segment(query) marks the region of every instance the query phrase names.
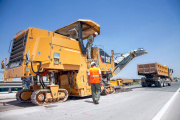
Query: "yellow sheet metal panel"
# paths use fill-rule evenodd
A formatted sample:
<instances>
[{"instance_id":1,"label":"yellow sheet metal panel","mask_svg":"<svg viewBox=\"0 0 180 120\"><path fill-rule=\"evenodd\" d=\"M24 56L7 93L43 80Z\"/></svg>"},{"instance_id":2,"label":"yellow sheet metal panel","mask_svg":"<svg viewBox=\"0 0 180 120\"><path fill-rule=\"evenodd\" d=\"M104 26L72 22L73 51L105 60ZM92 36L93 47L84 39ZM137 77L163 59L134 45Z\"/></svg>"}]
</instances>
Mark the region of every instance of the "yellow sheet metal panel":
<instances>
[{"instance_id":1,"label":"yellow sheet metal panel","mask_svg":"<svg viewBox=\"0 0 180 120\"><path fill-rule=\"evenodd\" d=\"M87 83L87 75L85 78L85 71L80 70L77 75L77 79L76 83L79 90L80 89L85 88L85 87Z\"/></svg>"},{"instance_id":2,"label":"yellow sheet metal panel","mask_svg":"<svg viewBox=\"0 0 180 120\"><path fill-rule=\"evenodd\" d=\"M56 34L53 34L56 36L52 37L52 45L56 45L66 48L70 49L79 50L80 52L80 49L79 42L75 40L71 40L70 38L60 35Z\"/></svg>"},{"instance_id":3,"label":"yellow sheet metal panel","mask_svg":"<svg viewBox=\"0 0 180 120\"><path fill-rule=\"evenodd\" d=\"M100 66L101 71L111 71L112 69L112 65L107 63L99 63L99 68Z\"/></svg>"},{"instance_id":4,"label":"yellow sheet metal panel","mask_svg":"<svg viewBox=\"0 0 180 120\"><path fill-rule=\"evenodd\" d=\"M59 69L64 70L79 70L80 66L80 54L78 50L77 53L74 53L74 49L73 51L68 51L63 49L65 48L54 45L51 45L50 56L50 61L49 63L45 62L42 62L42 68L47 69L52 69L56 70L54 69L61 70ZM56 56L57 54L58 56L58 57Z\"/></svg>"},{"instance_id":5,"label":"yellow sheet metal panel","mask_svg":"<svg viewBox=\"0 0 180 120\"><path fill-rule=\"evenodd\" d=\"M50 57L49 59L50 53L50 47L51 47L49 43L51 42L51 37L40 37L38 38L37 38L35 42L33 51L32 52L32 59L35 61L43 61L41 62L46 61L50 61Z\"/></svg>"},{"instance_id":6,"label":"yellow sheet metal panel","mask_svg":"<svg viewBox=\"0 0 180 120\"><path fill-rule=\"evenodd\" d=\"M80 58L81 54L80 51L67 48L58 46L59 45L51 45L51 51L50 49L51 54L51 58L50 56L52 63L52 64L57 65L62 65L67 64L71 65L69 64L74 65L80 65ZM55 54L59 54L59 64L55 64Z\"/></svg>"},{"instance_id":7,"label":"yellow sheet metal panel","mask_svg":"<svg viewBox=\"0 0 180 120\"><path fill-rule=\"evenodd\" d=\"M23 75L23 67L21 66L19 67L18 67L10 69L6 69L4 76L4 79L15 78L22 77Z\"/></svg>"},{"instance_id":8,"label":"yellow sheet metal panel","mask_svg":"<svg viewBox=\"0 0 180 120\"><path fill-rule=\"evenodd\" d=\"M73 49L62 48L61 51L61 59L60 57L62 64L67 64L78 65L82 64L80 62L80 55L81 55L80 51L72 50Z\"/></svg>"},{"instance_id":9,"label":"yellow sheet metal panel","mask_svg":"<svg viewBox=\"0 0 180 120\"><path fill-rule=\"evenodd\" d=\"M80 68L80 66L78 65L71 65L73 64L68 65L64 64L54 65L53 62L51 62L52 64L47 63L49 64L44 64L43 63L42 68L47 69L61 70L79 70Z\"/></svg>"},{"instance_id":10,"label":"yellow sheet metal panel","mask_svg":"<svg viewBox=\"0 0 180 120\"><path fill-rule=\"evenodd\" d=\"M48 36L52 36L53 34L53 32L41 29L37 28L29 27L29 33L30 31L29 36L29 37L33 37L31 38L35 39L39 37Z\"/></svg>"}]
</instances>

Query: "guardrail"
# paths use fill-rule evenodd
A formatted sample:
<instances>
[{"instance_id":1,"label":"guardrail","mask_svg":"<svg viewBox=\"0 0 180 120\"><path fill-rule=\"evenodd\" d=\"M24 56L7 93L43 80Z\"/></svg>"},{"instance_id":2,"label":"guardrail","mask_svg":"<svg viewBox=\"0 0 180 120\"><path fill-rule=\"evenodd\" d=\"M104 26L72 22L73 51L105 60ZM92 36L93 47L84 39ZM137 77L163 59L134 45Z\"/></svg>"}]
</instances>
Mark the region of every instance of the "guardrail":
<instances>
[{"instance_id":1,"label":"guardrail","mask_svg":"<svg viewBox=\"0 0 180 120\"><path fill-rule=\"evenodd\" d=\"M4 88L12 86L10 87L13 87L11 88L22 87L22 81L20 80L17 81L9 82L4 83L4 81L0 81L0 88Z\"/></svg>"},{"instance_id":2,"label":"guardrail","mask_svg":"<svg viewBox=\"0 0 180 120\"><path fill-rule=\"evenodd\" d=\"M0 88L8 88L9 89L8 92L11 93L11 91L12 93L11 88L22 88L22 81L20 80L18 80L16 81L4 83L4 81L0 81Z\"/></svg>"},{"instance_id":3,"label":"guardrail","mask_svg":"<svg viewBox=\"0 0 180 120\"><path fill-rule=\"evenodd\" d=\"M8 92L11 93L11 91L12 93L11 88L22 88L22 80L15 80L12 82L8 82L4 83L4 81L0 81L0 88L8 88ZM49 83L49 81L44 82L45 85L48 85ZM39 81L38 84L40 84Z\"/></svg>"}]
</instances>

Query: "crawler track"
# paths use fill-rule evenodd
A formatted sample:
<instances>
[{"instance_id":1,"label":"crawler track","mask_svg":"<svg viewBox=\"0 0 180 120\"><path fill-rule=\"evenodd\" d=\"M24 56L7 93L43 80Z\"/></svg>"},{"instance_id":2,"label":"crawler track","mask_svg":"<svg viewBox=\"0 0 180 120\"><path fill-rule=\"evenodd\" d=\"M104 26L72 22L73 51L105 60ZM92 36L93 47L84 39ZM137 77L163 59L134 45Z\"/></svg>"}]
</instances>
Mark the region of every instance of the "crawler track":
<instances>
[{"instance_id":1,"label":"crawler track","mask_svg":"<svg viewBox=\"0 0 180 120\"><path fill-rule=\"evenodd\" d=\"M27 93L28 92L34 92L32 90L26 89L22 89L19 91L18 92L16 95L16 97L17 101L22 102L31 102L31 97L24 99L23 100L23 95Z\"/></svg>"},{"instance_id":2,"label":"crawler track","mask_svg":"<svg viewBox=\"0 0 180 120\"><path fill-rule=\"evenodd\" d=\"M41 90L37 90L32 93L31 98L32 103L36 105L42 105L50 103L61 102L62 102L66 101L68 97L68 93L67 90L63 89L59 89L58 92L59 94L63 92L64 92L65 96L63 98L61 97L62 98L59 97L55 99L49 98L46 97L46 93L51 93L50 89L39 89Z\"/></svg>"}]
</instances>

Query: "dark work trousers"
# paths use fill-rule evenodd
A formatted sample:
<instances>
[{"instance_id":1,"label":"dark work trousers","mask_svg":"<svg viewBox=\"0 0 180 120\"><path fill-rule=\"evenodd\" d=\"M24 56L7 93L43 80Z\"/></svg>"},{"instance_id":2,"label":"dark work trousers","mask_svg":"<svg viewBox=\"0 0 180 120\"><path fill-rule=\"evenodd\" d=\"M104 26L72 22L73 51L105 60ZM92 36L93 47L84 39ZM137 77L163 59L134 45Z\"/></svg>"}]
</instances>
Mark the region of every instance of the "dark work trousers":
<instances>
[{"instance_id":1,"label":"dark work trousers","mask_svg":"<svg viewBox=\"0 0 180 120\"><path fill-rule=\"evenodd\" d=\"M91 83L92 97L92 98L95 103L95 100L99 100L100 98L101 88L100 83Z\"/></svg>"}]
</instances>

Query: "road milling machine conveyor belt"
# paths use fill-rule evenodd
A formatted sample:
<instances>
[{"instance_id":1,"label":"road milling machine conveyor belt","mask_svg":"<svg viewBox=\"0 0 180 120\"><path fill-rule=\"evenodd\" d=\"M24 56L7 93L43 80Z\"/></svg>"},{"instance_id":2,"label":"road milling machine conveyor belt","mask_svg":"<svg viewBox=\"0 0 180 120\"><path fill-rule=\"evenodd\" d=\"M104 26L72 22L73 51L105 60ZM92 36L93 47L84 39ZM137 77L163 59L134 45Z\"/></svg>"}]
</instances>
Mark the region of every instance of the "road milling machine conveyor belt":
<instances>
[{"instance_id":1,"label":"road milling machine conveyor belt","mask_svg":"<svg viewBox=\"0 0 180 120\"><path fill-rule=\"evenodd\" d=\"M4 82L9 82L13 80L13 78L20 78L23 80L26 78L32 78L32 83L29 89L23 89L17 93L16 97L18 101L25 102L31 102L37 105L42 105L54 102L65 101L68 99L68 96L75 96L82 97L91 95L91 89L88 83L88 72L91 61L96 62L97 66L101 68L103 79L108 80L110 76L116 75L126 64L136 56L141 55L146 53L145 49L140 49L133 51L127 56L122 56L118 59L114 62L114 51L110 56L97 47L92 47L92 42L87 42L86 48L84 45L83 40L87 39L95 33L100 34L100 25L90 20L79 19L71 24L56 30L53 32L36 28L30 27L22 32L17 34L12 41L9 61L6 57L5 60L2 64L4 67ZM114 92L114 87L107 83L102 86L102 93L109 94ZM49 85L44 85L43 77L46 77L49 81ZM125 57L121 60L120 58Z\"/></svg>"},{"instance_id":2,"label":"road milling machine conveyor belt","mask_svg":"<svg viewBox=\"0 0 180 120\"><path fill-rule=\"evenodd\" d=\"M122 86L122 80L118 79L112 79L112 77L113 77L119 73L128 63L136 57L146 54L147 54L147 50L146 52L143 48L138 48L140 49L130 51L130 52L123 54L118 53L114 53L114 51L112 51L111 60L111 61L114 65L113 69L111 68L110 67L111 71L107 71L110 69L108 68L107 68L100 63L102 62L103 61L101 60L100 60L101 62L99 62L100 64L100 67L103 72L101 73L103 73L103 77L104 85L109 87L110 86L114 88L121 88ZM105 61L109 61L107 60L109 55L106 54L108 53L103 54L103 52L101 52L100 59L103 58L104 54L106 59ZM105 67L105 72L104 70ZM121 56L118 56L119 55ZM110 58L109 59L110 61Z\"/></svg>"},{"instance_id":3,"label":"road milling machine conveyor belt","mask_svg":"<svg viewBox=\"0 0 180 120\"><path fill-rule=\"evenodd\" d=\"M131 51L131 52L123 54L114 61L115 63L115 71L114 69L115 74L119 73L134 57L137 57L143 55L147 53L143 48L139 48L139 49Z\"/></svg>"}]
</instances>

